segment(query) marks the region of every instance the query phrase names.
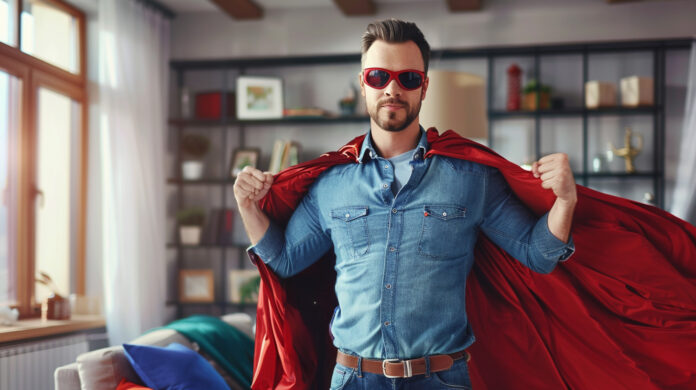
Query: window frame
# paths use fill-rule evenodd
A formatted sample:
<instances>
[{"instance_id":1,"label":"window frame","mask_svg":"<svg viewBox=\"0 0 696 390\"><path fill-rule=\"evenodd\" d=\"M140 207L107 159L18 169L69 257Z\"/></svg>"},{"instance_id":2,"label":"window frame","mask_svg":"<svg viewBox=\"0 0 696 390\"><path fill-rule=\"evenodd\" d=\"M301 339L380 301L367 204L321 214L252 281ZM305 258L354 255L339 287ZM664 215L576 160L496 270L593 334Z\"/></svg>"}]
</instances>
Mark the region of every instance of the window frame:
<instances>
[{"instance_id":1,"label":"window frame","mask_svg":"<svg viewBox=\"0 0 696 390\"><path fill-rule=\"evenodd\" d=\"M21 16L23 1L18 0L15 15L16 36L15 45L9 45L0 42L0 70L22 80L21 125L18 137L21 160L19 165L18 206L17 226L9 227L17 229L16 258L9 261L16 261L16 306L20 313L20 318L28 318L40 316L40 302L35 301L35 207L37 195L36 175L37 149L37 121L39 88L46 88L66 96L80 104L80 173L78 193L70 196L78 196L77 246L75 264L75 273L71 275L75 280L75 294L85 295L86 251L87 177L88 149L88 122L86 60L86 20L83 12L61 0L34 0L54 7L75 17L77 21L78 62L79 66L78 73L73 73L25 53L21 51Z\"/></svg>"}]
</instances>

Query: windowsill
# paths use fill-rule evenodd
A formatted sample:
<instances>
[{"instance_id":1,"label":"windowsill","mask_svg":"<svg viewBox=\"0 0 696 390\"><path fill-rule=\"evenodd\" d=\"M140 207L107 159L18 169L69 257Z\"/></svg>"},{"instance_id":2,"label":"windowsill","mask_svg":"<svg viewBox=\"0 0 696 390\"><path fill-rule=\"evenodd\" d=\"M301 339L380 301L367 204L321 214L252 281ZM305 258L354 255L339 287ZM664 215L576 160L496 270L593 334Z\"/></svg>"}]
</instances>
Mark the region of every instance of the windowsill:
<instances>
[{"instance_id":1,"label":"windowsill","mask_svg":"<svg viewBox=\"0 0 696 390\"><path fill-rule=\"evenodd\" d=\"M44 322L40 319L35 319L21 320L10 326L0 326L0 344L8 342L12 342L67 333L101 328L105 328L105 321L103 317L99 315L73 315L70 320L49 320Z\"/></svg>"}]
</instances>

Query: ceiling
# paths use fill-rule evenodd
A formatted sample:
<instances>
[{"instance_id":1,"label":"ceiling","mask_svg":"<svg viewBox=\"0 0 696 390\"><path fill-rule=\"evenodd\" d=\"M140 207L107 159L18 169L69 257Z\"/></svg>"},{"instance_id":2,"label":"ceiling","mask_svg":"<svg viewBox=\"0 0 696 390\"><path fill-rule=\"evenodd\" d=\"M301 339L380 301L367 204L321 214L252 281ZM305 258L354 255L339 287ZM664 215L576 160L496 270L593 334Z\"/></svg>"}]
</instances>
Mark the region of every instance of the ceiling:
<instances>
[{"instance_id":1,"label":"ceiling","mask_svg":"<svg viewBox=\"0 0 696 390\"><path fill-rule=\"evenodd\" d=\"M216 12L220 9L210 0L155 0L171 10L175 13L206 12ZM254 0L255 3L266 10L279 9L299 9L309 7L328 6L335 7L333 0ZM406 3L425 2L422 0L372 0L378 6L381 4L401 4ZM425 0L426 1L441 1L439 0Z\"/></svg>"}]
</instances>

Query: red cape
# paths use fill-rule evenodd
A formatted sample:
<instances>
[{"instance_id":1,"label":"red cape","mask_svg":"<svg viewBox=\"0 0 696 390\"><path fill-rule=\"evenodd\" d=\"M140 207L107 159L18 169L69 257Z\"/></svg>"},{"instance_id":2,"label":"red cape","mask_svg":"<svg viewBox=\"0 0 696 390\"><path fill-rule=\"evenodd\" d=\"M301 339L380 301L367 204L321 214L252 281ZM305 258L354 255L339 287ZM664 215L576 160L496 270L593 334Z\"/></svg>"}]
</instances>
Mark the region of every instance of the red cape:
<instances>
[{"instance_id":1,"label":"red cape","mask_svg":"<svg viewBox=\"0 0 696 390\"><path fill-rule=\"evenodd\" d=\"M578 200L572 230L576 251L572 258L547 275L537 274L522 265L481 234L477 244L474 266L467 282L467 313L477 340L471 347L470 370L474 389L696 389L696 228L660 209L577 186ZM334 259L331 252L302 273L287 279L280 279L252 254L262 278L257 313L253 389L328 389L336 352L329 335L329 321L336 305ZM449 131L440 136L434 128L427 131L430 148L426 156L441 155L469 160L499 169L516 195L539 216L548 211L556 198L551 191L542 189L539 179L485 147ZM356 162L364 135L354 139L338 151L325 154L317 159L292 167L278 174L269 193L261 202L263 210L282 227L318 175L331 166Z\"/></svg>"}]
</instances>

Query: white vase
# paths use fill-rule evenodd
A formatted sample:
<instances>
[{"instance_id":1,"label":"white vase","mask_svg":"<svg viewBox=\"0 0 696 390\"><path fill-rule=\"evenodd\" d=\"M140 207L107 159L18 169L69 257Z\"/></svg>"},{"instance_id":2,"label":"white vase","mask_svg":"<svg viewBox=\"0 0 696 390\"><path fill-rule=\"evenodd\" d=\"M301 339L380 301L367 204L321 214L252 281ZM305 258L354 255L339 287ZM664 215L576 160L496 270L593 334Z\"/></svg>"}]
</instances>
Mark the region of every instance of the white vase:
<instances>
[{"instance_id":1,"label":"white vase","mask_svg":"<svg viewBox=\"0 0 696 390\"><path fill-rule=\"evenodd\" d=\"M200 242L201 230L201 226L182 226L179 228L180 236L180 240L182 244L187 245L198 245Z\"/></svg>"},{"instance_id":2,"label":"white vase","mask_svg":"<svg viewBox=\"0 0 696 390\"><path fill-rule=\"evenodd\" d=\"M190 160L192 161L186 161L182 162L182 175L184 179L189 180L193 180L200 179L202 176L204 164L200 161Z\"/></svg>"}]
</instances>

